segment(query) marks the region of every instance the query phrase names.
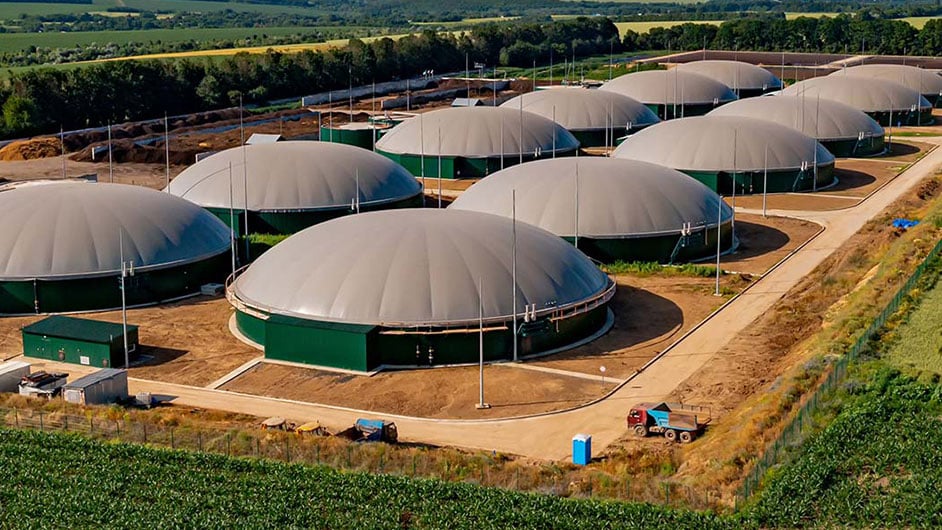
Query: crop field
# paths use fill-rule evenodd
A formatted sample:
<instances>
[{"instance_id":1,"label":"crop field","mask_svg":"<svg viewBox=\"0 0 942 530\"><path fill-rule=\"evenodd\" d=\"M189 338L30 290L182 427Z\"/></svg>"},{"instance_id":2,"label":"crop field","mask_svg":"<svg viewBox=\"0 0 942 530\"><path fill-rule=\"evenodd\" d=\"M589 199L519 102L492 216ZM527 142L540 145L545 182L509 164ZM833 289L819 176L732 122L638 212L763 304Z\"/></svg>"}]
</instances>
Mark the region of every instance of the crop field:
<instances>
[{"instance_id":1,"label":"crop field","mask_svg":"<svg viewBox=\"0 0 942 530\"><path fill-rule=\"evenodd\" d=\"M937 16L933 17L923 16L925 17L910 17L902 19L908 22L917 29L922 29L926 24L929 20L942 18Z\"/></svg>"},{"instance_id":2,"label":"crop field","mask_svg":"<svg viewBox=\"0 0 942 530\"><path fill-rule=\"evenodd\" d=\"M311 14L313 10L304 7L261 4L192 0L95 0L90 4L49 3L33 2L0 2L0 20L8 20L18 18L21 14L32 15L43 15L100 12L120 5L124 7L154 11L193 12L210 12L231 9L235 11L271 14L285 13L292 14Z\"/></svg>"},{"instance_id":3,"label":"crop field","mask_svg":"<svg viewBox=\"0 0 942 530\"><path fill-rule=\"evenodd\" d=\"M14 33L0 34L0 52L14 52L24 50L31 46L51 48L70 48L95 44L125 44L131 42L153 42L160 41L165 43L191 41L238 40L249 38L259 38L263 35L274 36L283 36L310 33L323 30L334 30L338 28L308 27L272 27L270 28L213 28L165 29L122 31L45 33ZM356 27L343 28L353 33L364 29Z\"/></svg>"},{"instance_id":4,"label":"crop field","mask_svg":"<svg viewBox=\"0 0 942 530\"><path fill-rule=\"evenodd\" d=\"M787 12L785 15L787 20L792 20L801 17L817 18L826 17L835 17L842 14L838 12L810 12L806 13L792 12ZM941 18L937 16L924 16L920 17L908 17L900 19L909 23L916 29L918 30L923 28L928 20Z\"/></svg>"},{"instance_id":5,"label":"crop field","mask_svg":"<svg viewBox=\"0 0 942 530\"><path fill-rule=\"evenodd\" d=\"M515 17L496 17L474 18L466 18L459 21L427 22L418 22L412 23L416 26L437 27L449 28L447 27L457 27L494 22L505 22L518 20L522 17Z\"/></svg>"},{"instance_id":6,"label":"crop field","mask_svg":"<svg viewBox=\"0 0 942 530\"><path fill-rule=\"evenodd\" d=\"M68 527L173 527L226 528L237 518L239 527L252 528L489 528L648 528L657 527L710 528L735 527L731 523L709 514L673 510L650 505L587 500L572 500L546 495L523 494L459 483L406 478L401 476L344 473L324 468L148 448L122 444L104 444L69 435L18 431L0 431L0 480L6 486L1 493L0 527L19 527L26 521L40 522L51 514Z\"/></svg>"},{"instance_id":7,"label":"crop field","mask_svg":"<svg viewBox=\"0 0 942 530\"><path fill-rule=\"evenodd\" d=\"M942 398L938 384L922 384L885 367L865 367L862 374L843 385L845 390L837 417L808 444L796 461L777 470L750 515L761 527L839 527L860 528L875 525L886 528L936 528L942 525L942 496L937 494L942 486Z\"/></svg>"},{"instance_id":8,"label":"crop field","mask_svg":"<svg viewBox=\"0 0 942 530\"><path fill-rule=\"evenodd\" d=\"M702 24L719 25L724 21L720 20L683 20L679 21L655 21L633 22L616 22L615 24L622 36L628 29L637 33L644 33L649 31L654 28L670 28L679 25L688 23L695 24Z\"/></svg>"},{"instance_id":9,"label":"crop field","mask_svg":"<svg viewBox=\"0 0 942 530\"><path fill-rule=\"evenodd\" d=\"M942 283L938 283L931 291L925 293L918 306L910 316L905 325L898 330L884 357L889 364L907 372L922 372L930 374L942 374L942 330L940 326L939 316L942 312Z\"/></svg>"}]
</instances>

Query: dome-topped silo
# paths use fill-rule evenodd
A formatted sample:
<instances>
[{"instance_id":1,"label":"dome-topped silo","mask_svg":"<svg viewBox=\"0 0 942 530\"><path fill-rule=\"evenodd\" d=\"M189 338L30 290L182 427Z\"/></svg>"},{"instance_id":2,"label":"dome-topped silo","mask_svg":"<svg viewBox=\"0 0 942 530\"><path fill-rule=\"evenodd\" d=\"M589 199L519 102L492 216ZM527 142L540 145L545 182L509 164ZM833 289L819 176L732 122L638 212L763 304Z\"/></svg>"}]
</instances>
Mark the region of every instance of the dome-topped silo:
<instances>
[{"instance_id":1,"label":"dome-topped silo","mask_svg":"<svg viewBox=\"0 0 942 530\"><path fill-rule=\"evenodd\" d=\"M739 98L750 98L781 89L783 85L781 80L767 69L745 62L729 60L702 60L679 64L674 68L680 71L696 73L718 81L730 87Z\"/></svg>"},{"instance_id":2,"label":"dome-topped silo","mask_svg":"<svg viewBox=\"0 0 942 530\"><path fill-rule=\"evenodd\" d=\"M702 115L721 105L737 99L737 97L727 85L703 75L676 69L669 70L653 70L627 74L616 78L604 84L599 90L612 91L630 97L647 105L659 118L668 119Z\"/></svg>"}]
</instances>

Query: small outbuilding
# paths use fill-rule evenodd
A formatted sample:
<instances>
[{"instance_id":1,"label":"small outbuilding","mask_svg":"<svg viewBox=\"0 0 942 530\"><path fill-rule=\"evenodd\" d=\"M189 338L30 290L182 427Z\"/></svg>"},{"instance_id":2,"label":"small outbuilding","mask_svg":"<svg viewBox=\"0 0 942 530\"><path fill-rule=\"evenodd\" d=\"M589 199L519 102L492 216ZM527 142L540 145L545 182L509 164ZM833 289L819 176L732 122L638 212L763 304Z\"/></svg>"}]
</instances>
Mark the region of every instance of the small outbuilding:
<instances>
[{"instance_id":1,"label":"small outbuilding","mask_svg":"<svg viewBox=\"0 0 942 530\"><path fill-rule=\"evenodd\" d=\"M782 81L768 70L759 66L744 62L731 60L700 60L679 64L674 68L680 71L690 72L706 76L727 85L740 98L750 98L782 89L783 85Z\"/></svg>"},{"instance_id":2,"label":"small outbuilding","mask_svg":"<svg viewBox=\"0 0 942 530\"><path fill-rule=\"evenodd\" d=\"M786 126L759 119L734 116L704 116L663 122L631 136L614 151L614 157L646 161L679 170L695 178L720 194L743 194L768 192L789 192L809 190L825 187L833 182L834 156L815 139Z\"/></svg>"},{"instance_id":3,"label":"small outbuilding","mask_svg":"<svg viewBox=\"0 0 942 530\"><path fill-rule=\"evenodd\" d=\"M124 343L123 328L121 324L58 315L54 315L22 328L24 356L75 364L107 368L124 365ZM138 326L127 325L129 359L136 359L138 350Z\"/></svg>"},{"instance_id":4,"label":"small outbuilding","mask_svg":"<svg viewBox=\"0 0 942 530\"><path fill-rule=\"evenodd\" d=\"M638 101L615 92L577 87L571 88L567 87L533 91L510 99L500 106L512 109L522 109L555 121L575 136L582 147L614 146L625 136L641 130L660 121L653 111Z\"/></svg>"},{"instance_id":5,"label":"small outbuilding","mask_svg":"<svg viewBox=\"0 0 942 530\"><path fill-rule=\"evenodd\" d=\"M732 243L732 211L718 195L690 176L675 170L641 161L602 157L582 157L530 162L501 171L475 184L461 195L449 208L495 214L540 227L563 238L591 257L604 262L623 261L652 261L670 263L707 257L717 253L717 235L722 236L721 249L728 250Z\"/></svg>"},{"instance_id":6,"label":"small outbuilding","mask_svg":"<svg viewBox=\"0 0 942 530\"><path fill-rule=\"evenodd\" d=\"M920 68L911 65L891 64L865 64L844 68L830 75L836 76L843 75L865 77L881 79L898 83L918 92L931 104L935 106L942 106L942 77L934 71Z\"/></svg>"},{"instance_id":7,"label":"small outbuilding","mask_svg":"<svg viewBox=\"0 0 942 530\"><path fill-rule=\"evenodd\" d=\"M846 75L828 75L828 76L809 79L796 83L784 89L783 94L811 99L819 98L841 102L864 112L882 125L912 125L933 123L932 106L920 93L899 83L877 78Z\"/></svg>"},{"instance_id":8,"label":"small outbuilding","mask_svg":"<svg viewBox=\"0 0 942 530\"><path fill-rule=\"evenodd\" d=\"M533 113L502 107L453 107L422 113L398 125L376 143L377 152L402 165L417 177L465 178L481 178L521 161L574 155L580 146L578 140L563 127L549 119Z\"/></svg>"},{"instance_id":9,"label":"small outbuilding","mask_svg":"<svg viewBox=\"0 0 942 530\"><path fill-rule=\"evenodd\" d=\"M62 388L62 394L65 401L70 403L82 405L100 405L118 402L128 398L128 378L127 371L123 369L106 368L85 376L66 384Z\"/></svg>"},{"instance_id":10,"label":"small outbuilding","mask_svg":"<svg viewBox=\"0 0 942 530\"><path fill-rule=\"evenodd\" d=\"M732 102L711 112L709 116L737 116L760 119L790 127L816 139L836 157L853 157L880 155L885 149L885 133L883 127L865 113L850 106L836 101L816 98L803 98L795 96L778 95L759 98L751 98Z\"/></svg>"},{"instance_id":11,"label":"small outbuilding","mask_svg":"<svg viewBox=\"0 0 942 530\"><path fill-rule=\"evenodd\" d=\"M737 99L736 95L727 85L703 75L674 68L670 70L653 70L627 74L616 78L604 84L599 90L615 92L632 98L645 104L662 120L703 115L721 105Z\"/></svg>"},{"instance_id":12,"label":"small outbuilding","mask_svg":"<svg viewBox=\"0 0 942 530\"><path fill-rule=\"evenodd\" d=\"M335 126L327 124L321 126L318 139L323 142L343 144L359 147L368 150L373 150L376 142L387 132L391 129L391 125L372 121L367 122L350 122Z\"/></svg>"}]
</instances>

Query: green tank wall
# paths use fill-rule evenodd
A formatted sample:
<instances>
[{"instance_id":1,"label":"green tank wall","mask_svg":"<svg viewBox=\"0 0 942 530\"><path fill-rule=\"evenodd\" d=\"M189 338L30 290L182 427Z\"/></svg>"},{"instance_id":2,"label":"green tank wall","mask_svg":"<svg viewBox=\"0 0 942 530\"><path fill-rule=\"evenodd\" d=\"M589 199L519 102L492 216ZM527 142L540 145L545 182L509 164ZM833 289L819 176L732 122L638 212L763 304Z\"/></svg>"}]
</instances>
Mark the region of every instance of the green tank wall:
<instances>
[{"instance_id":1,"label":"green tank wall","mask_svg":"<svg viewBox=\"0 0 942 530\"><path fill-rule=\"evenodd\" d=\"M825 140L819 142L836 157L863 157L881 154L885 148L885 136L872 136L859 141L855 139L851 140L835 140L833 141Z\"/></svg>"},{"instance_id":2,"label":"green tank wall","mask_svg":"<svg viewBox=\"0 0 942 530\"><path fill-rule=\"evenodd\" d=\"M441 178L448 179L475 178L481 178L500 170L517 164L521 161L518 153L514 155L505 155L502 165L500 156L488 158L441 157ZM405 168L416 177L422 177L439 178L439 162L438 157L409 154L397 154L389 153L379 150L377 152L399 164ZM523 162L552 157L552 153L538 157L526 154L523 158ZM563 153L556 153L558 157L575 155L576 150ZM422 171L423 159L425 167Z\"/></svg>"},{"instance_id":3,"label":"green tank wall","mask_svg":"<svg viewBox=\"0 0 942 530\"><path fill-rule=\"evenodd\" d=\"M814 183L814 172L810 170L803 172L799 170L781 171L769 171L767 176L768 188L768 193L809 191L815 188L822 188L831 184L834 178L833 169L833 164L818 167L817 176L817 184ZM733 173L721 172L682 170L681 171L696 179L721 195L731 195L733 190ZM735 173L736 194L751 194L762 193L765 175L763 171L739 172Z\"/></svg>"},{"instance_id":4,"label":"green tank wall","mask_svg":"<svg viewBox=\"0 0 942 530\"><path fill-rule=\"evenodd\" d=\"M115 336L110 344L99 343L56 337L49 337L23 332L23 351L25 356L68 363L105 368L124 366L124 356L123 335ZM129 349L135 353L129 353L130 359L135 359L137 355L138 329L128 329L128 336ZM83 362L82 357L86 357L89 362Z\"/></svg>"},{"instance_id":5,"label":"green tank wall","mask_svg":"<svg viewBox=\"0 0 942 530\"><path fill-rule=\"evenodd\" d=\"M585 237L579 237L579 250L591 257L604 263L619 261L631 262L636 261L647 262L674 263L690 261L716 255L716 239L717 233L716 228L696 231L682 240L680 234L633 238L610 238L600 239ZM731 221L727 221L721 227L721 249L726 252L733 244ZM573 243L573 238L565 237L568 242Z\"/></svg>"},{"instance_id":6,"label":"green tank wall","mask_svg":"<svg viewBox=\"0 0 942 530\"><path fill-rule=\"evenodd\" d=\"M121 295L119 287L119 275L79 279L55 280L28 280L0 281L0 314L63 313L121 308ZM201 285L208 283L223 283L231 267L231 257L227 252L203 261L182 266L145 272L136 270L134 277L127 277L126 302L128 306L151 304L199 292Z\"/></svg>"},{"instance_id":7,"label":"green tank wall","mask_svg":"<svg viewBox=\"0 0 942 530\"><path fill-rule=\"evenodd\" d=\"M902 112L892 112L892 125L890 122L890 112L865 112L871 117L883 126L896 126L896 124L900 124L909 126L914 125L932 125L934 121L930 107L919 112L912 112L908 111Z\"/></svg>"},{"instance_id":8,"label":"green tank wall","mask_svg":"<svg viewBox=\"0 0 942 530\"><path fill-rule=\"evenodd\" d=\"M347 206L342 208L314 211L293 211L277 212L267 211L263 212L249 211L249 232L257 234L292 234L314 225L336 218L351 214L352 210ZM361 205L360 212L390 209L422 207L421 192L411 197L390 203L370 205ZM218 208L205 208L229 227L230 221L230 214L228 209ZM245 228L243 212L237 212L234 218L236 225L236 236L241 238L244 234Z\"/></svg>"},{"instance_id":9,"label":"green tank wall","mask_svg":"<svg viewBox=\"0 0 942 530\"><path fill-rule=\"evenodd\" d=\"M704 104L679 104L675 105L671 104L666 105L666 109L664 104L646 104L646 106L654 112L660 119L672 119L684 117L692 117L705 115L725 103L720 103L714 106L712 102Z\"/></svg>"},{"instance_id":10,"label":"green tank wall","mask_svg":"<svg viewBox=\"0 0 942 530\"><path fill-rule=\"evenodd\" d=\"M327 323L274 315L265 320L237 311L236 322L241 332L264 347L267 358L313 365L368 372L383 366L402 366L429 365L429 350L432 349L432 365L473 363L479 359L479 333L477 328L472 326L462 332L434 333L437 329L426 329L429 333L417 334L365 325ZM601 306L589 312L561 321L551 322L547 319L526 325L521 333L517 351L521 357L550 350L570 344L593 334L604 326L607 316L607 307ZM512 333L509 324L504 328L484 332L484 353L487 360L509 359L512 355Z\"/></svg>"},{"instance_id":11,"label":"green tank wall","mask_svg":"<svg viewBox=\"0 0 942 530\"><path fill-rule=\"evenodd\" d=\"M354 129L332 128L326 126L322 126L319 132L321 141L351 145L363 148L369 150L373 150L373 129ZM376 129L376 141L382 136L380 129Z\"/></svg>"}]
</instances>

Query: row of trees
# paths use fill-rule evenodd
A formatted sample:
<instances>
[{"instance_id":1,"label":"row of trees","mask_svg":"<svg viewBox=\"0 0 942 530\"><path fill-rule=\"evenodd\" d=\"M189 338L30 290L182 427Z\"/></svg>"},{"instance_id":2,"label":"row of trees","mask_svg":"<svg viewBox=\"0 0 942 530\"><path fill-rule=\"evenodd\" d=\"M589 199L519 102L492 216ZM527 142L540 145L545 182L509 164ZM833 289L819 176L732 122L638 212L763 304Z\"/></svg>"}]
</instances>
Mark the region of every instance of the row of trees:
<instances>
[{"instance_id":1,"label":"row of trees","mask_svg":"<svg viewBox=\"0 0 942 530\"><path fill-rule=\"evenodd\" d=\"M429 31L395 40L384 38L367 43L353 38L345 48L287 54L273 52L254 55L243 53L222 60L134 61L107 62L74 69L39 69L13 74L0 90L5 138L59 130L60 125L72 129L159 116L165 113L180 114L233 105L241 92L246 102L262 102L274 99L295 97L313 93L415 75L430 69L440 72L463 70L467 61L496 65L507 48L524 42L538 49L559 49L561 53L571 53L574 47L579 57L620 48L617 29L611 21L597 17L568 20L546 25L523 24L512 26L486 25L460 36ZM518 62L506 63L530 66L532 57L528 56Z\"/></svg>"},{"instance_id":2,"label":"row of trees","mask_svg":"<svg viewBox=\"0 0 942 530\"><path fill-rule=\"evenodd\" d=\"M779 50L836 53L901 54L936 56L942 55L942 19L929 20L920 31L906 21L873 18L859 12L856 16L844 15L817 18L805 17L787 20L782 17L755 17L729 20L718 26L702 24L684 24L668 28L654 28L646 33L627 32L622 40L626 50L696 50L705 47L712 49L774 51Z\"/></svg>"}]
</instances>

